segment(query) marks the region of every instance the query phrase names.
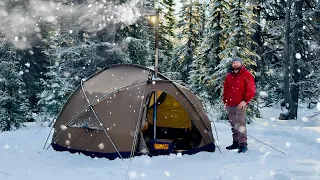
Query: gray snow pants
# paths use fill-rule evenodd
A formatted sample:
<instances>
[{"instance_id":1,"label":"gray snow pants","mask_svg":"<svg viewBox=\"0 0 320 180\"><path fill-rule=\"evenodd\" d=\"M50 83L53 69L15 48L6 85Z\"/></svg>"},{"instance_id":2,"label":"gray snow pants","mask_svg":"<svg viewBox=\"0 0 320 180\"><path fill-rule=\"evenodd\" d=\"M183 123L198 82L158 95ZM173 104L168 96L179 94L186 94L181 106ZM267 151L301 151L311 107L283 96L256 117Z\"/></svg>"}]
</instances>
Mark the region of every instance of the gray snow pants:
<instances>
[{"instance_id":1,"label":"gray snow pants","mask_svg":"<svg viewBox=\"0 0 320 180\"><path fill-rule=\"evenodd\" d=\"M232 125L233 140L237 142L238 142L239 145L247 145L247 132L245 118L246 108L242 109L238 109L237 106L226 106L228 117L231 127Z\"/></svg>"}]
</instances>

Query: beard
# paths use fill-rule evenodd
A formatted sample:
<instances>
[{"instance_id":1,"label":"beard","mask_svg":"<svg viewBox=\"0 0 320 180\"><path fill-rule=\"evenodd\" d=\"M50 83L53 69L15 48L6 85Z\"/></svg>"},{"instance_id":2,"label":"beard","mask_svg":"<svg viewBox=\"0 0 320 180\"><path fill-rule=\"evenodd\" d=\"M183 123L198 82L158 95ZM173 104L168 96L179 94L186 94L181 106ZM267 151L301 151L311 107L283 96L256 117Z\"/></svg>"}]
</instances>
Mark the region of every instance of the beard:
<instances>
[{"instance_id":1,"label":"beard","mask_svg":"<svg viewBox=\"0 0 320 180\"><path fill-rule=\"evenodd\" d=\"M242 66L238 66L236 67L232 67L233 70L239 70L243 67Z\"/></svg>"}]
</instances>

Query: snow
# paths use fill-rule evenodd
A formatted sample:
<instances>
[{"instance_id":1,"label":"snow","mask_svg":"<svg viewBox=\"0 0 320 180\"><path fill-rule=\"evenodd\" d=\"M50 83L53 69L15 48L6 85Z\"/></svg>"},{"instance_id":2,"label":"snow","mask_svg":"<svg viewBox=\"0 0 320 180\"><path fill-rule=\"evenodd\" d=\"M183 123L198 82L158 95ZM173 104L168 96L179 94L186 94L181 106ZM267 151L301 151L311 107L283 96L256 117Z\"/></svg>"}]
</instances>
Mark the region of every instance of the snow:
<instances>
[{"instance_id":1,"label":"snow","mask_svg":"<svg viewBox=\"0 0 320 180\"><path fill-rule=\"evenodd\" d=\"M271 180L303 179L312 180L320 179L320 117L309 118L307 122L303 119L314 113L317 109L308 110L300 107L297 120L281 121L277 119L281 111L280 108L265 108L260 110L262 118L256 118L253 123L247 126L248 134L253 137L286 153L285 155L271 148L252 138L248 137L249 150L243 154L239 154L235 151L228 151L224 148L232 143L230 126L222 122L215 123L219 137L219 142L222 153L217 149L214 153L204 152L193 155L172 154L167 156L160 156L154 157L144 156L134 157L130 163L129 159L122 160L118 159L111 161L104 158L91 158L85 155L73 154L66 152L57 152L50 148L47 150L42 150L46 139L50 131L50 128L44 128L35 123L25 123L26 126L17 131L7 132L0 133L0 158L4 163L0 163L0 180L7 180L28 179L39 180L73 179L82 180L86 180L90 179L99 180L105 179L112 180L124 180L127 176L131 179L153 179L157 180L172 179L195 180L193 179L210 180L248 179ZM102 141L98 148L105 148ZM128 171L132 162L131 171Z\"/></svg>"},{"instance_id":2,"label":"snow","mask_svg":"<svg viewBox=\"0 0 320 180\"><path fill-rule=\"evenodd\" d=\"M24 65L28 68L30 68L30 63L28 62Z\"/></svg>"},{"instance_id":3,"label":"snow","mask_svg":"<svg viewBox=\"0 0 320 180\"><path fill-rule=\"evenodd\" d=\"M268 95L269 94L265 91L260 91L260 93L259 93L262 98L266 98Z\"/></svg>"},{"instance_id":4,"label":"snow","mask_svg":"<svg viewBox=\"0 0 320 180\"><path fill-rule=\"evenodd\" d=\"M301 54L300 53L296 53L295 57L298 59L301 59Z\"/></svg>"},{"instance_id":5,"label":"snow","mask_svg":"<svg viewBox=\"0 0 320 180\"><path fill-rule=\"evenodd\" d=\"M105 148L104 143L101 143L98 145L99 149L104 149Z\"/></svg>"}]
</instances>

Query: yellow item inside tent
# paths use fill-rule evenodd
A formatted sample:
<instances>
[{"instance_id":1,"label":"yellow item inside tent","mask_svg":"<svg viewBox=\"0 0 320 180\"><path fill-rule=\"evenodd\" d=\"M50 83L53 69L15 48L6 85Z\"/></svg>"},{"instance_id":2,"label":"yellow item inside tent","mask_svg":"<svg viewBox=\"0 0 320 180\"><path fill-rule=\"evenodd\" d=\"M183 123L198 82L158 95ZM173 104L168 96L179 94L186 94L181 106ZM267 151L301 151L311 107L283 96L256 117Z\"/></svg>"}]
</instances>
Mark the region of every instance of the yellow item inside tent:
<instances>
[{"instance_id":1,"label":"yellow item inside tent","mask_svg":"<svg viewBox=\"0 0 320 180\"><path fill-rule=\"evenodd\" d=\"M157 110L157 119L156 124L158 127L179 128L191 128L192 125L191 120L187 112L182 106L174 97L169 94L159 91L157 91L157 99L158 103ZM153 93L150 100L149 104L149 108L147 116L147 120L150 125L153 125L153 116L154 108L153 110L154 98L154 93ZM160 99L164 97L166 98L164 99Z\"/></svg>"}]
</instances>

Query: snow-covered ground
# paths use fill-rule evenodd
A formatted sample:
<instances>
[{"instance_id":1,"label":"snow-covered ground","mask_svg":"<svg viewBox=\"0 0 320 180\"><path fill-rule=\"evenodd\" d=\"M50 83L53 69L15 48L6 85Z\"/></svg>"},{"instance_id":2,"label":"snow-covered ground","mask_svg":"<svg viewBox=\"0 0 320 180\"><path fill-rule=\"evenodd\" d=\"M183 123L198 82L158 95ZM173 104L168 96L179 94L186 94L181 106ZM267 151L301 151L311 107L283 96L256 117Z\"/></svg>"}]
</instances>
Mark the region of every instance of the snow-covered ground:
<instances>
[{"instance_id":1,"label":"snow-covered ground","mask_svg":"<svg viewBox=\"0 0 320 180\"><path fill-rule=\"evenodd\" d=\"M147 179L162 180L166 179L183 180L192 180L196 179L205 180L242 180L246 179L267 180L295 180L299 179L308 180L320 180L320 118L308 119L303 117L312 114L314 110L308 111L299 110L299 120L283 121L277 120L280 110L273 108L271 109L263 109L262 114L263 118L255 120L253 124L248 125L248 131L249 135L260 140L285 152L287 154L283 154L251 138L248 139L249 149L245 154L239 154L235 151L228 151L224 149L232 142L230 127L224 123L216 123L218 133L222 152L217 151L213 153L204 152L193 155L176 155L152 157L152 158L145 156L133 158L131 171L129 174L130 179ZM14 132L8 132L0 133L0 180L49 180L66 179L89 180L119 180L126 179L128 169L130 165L129 158L123 161L119 159L111 161L107 159L94 159L87 156L75 154L71 154L67 152L56 152L51 148L43 152L42 149L50 129L48 128L41 129L36 123L29 123L26 127Z\"/></svg>"}]
</instances>

